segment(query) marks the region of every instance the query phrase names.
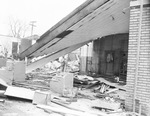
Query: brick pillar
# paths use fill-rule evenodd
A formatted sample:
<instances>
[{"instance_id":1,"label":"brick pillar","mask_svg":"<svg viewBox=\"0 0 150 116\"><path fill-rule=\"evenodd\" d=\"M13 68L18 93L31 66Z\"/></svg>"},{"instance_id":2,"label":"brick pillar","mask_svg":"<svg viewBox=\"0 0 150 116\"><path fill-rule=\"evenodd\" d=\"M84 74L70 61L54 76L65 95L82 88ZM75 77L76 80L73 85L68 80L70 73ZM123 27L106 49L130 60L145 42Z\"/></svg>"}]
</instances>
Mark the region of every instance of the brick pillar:
<instances>
[{"instance_id":1,"label":"brick pillar","mask_svg":"<svg viewBox=\"0 0 150 116\"><path fill-rule=\"evenodd\" d=\"M141 105L142 105L142 113L146 115L146 116L150 116L150 112L147 110L150 110L149 103L150 105L150 1L148 0L143 0L143 2L141 3L141 0L132 0L130 3L130 21L129 36L128 55L127 82L127 88L125 106L126 104L126 110L131 111L133 111L133 104L135 104L136 108L136 110L137 112L139 108L139 104L136 102L134 103L134 98L137 100L135 101L139 100ZM141 9L142 7L142 15L141 13ZM141 5L142 4L144 5L141 7L140 7ZM142 16L141 18L139 17Z\"/></svg>"}]
</instances>

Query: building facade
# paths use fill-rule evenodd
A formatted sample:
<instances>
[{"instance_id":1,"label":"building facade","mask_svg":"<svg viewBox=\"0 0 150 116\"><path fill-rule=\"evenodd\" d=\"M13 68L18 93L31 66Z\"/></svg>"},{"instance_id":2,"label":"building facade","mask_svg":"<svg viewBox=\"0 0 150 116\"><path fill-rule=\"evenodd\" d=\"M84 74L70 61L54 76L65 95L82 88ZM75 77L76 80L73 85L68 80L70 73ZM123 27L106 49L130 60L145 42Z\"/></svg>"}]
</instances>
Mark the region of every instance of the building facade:
<instances>
[{"instance_id":1,"label":"building facade","mask_svg":"<svg viewBox=\"0 0 150 116\"><path fill-rule=\"evenodd\" d=\"M99 38L93 42L92 52L92 56L85 56L88 57L83 59L89 59L87 63L86 61L88 60L84 60L84 66L81 67L87 66L85 67L89 68L84 71L90 71L94 73L106 75L124 75L127 83L126 84L126 98L125 102L126 110L128 111L139 112L141 111L143 115L150 116L150 1L148 0L131 0L130 2L130 6L124 10L130 10L129 29L129 33L127 33L111 35ZM84 52L86 55L87 48L84 48Z\"/></svg>"},{"instance_id":2,"label":"building facade","mask_svg":"<svg viewBox=\"0 0 150 116\"><path fill-rule=\"evenodd\" d=\"M148 0L132 0L130 3L130 13L129 36L128 55L128 59L127 78L127 82L126 101L126 109L132 111L137 112L141 109L143 114L150 116L150 90L150 1Z\"/></svg>"}]
</instances>

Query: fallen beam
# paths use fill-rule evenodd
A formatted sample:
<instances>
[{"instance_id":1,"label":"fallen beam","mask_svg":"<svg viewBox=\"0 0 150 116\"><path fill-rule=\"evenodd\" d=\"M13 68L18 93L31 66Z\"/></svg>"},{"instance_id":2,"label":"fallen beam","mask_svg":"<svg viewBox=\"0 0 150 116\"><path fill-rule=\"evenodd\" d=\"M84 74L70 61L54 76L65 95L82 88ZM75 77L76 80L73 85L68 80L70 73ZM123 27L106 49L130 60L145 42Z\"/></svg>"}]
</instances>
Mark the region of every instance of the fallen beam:
<instances>
[{"instance_id":1,"label":"fallen beam","mask_svg":"<svg viewBox=\"0 0 150 116\"><path fill-rule=\"evenodd\" d=\"M126 91L126 87L125 86L121 86L115 83L112 83L102 78L97 78L94 80L97 80L106 84L110 86L112 86L120 89Z\"/></svg>"},{"instance_id":2,"label":"fallen beam","mask_svg":"<svg viewBox=\"0 0 150 116\"><path fill-rule=\"evenodd\" d=\"M84 18L80 21L75 24L74 26L70 27L67 31L71 30L72 32L65 36L66 37L60 38L55 38L51 41L47 43L47 44L43 46L35 52L30 55L29 57L36 57L40 55L42 56L42 55L51 53L57 51L66 47L72 46L76 44L78 44L84 42L88 40L95 39L99 37L105 36L109 34L111 32L112 34L113 28L111 31L110 28L112 25L112 23L110 23L109 16L107 10L107 9L112 8L118 9L115 5L117 0L110 0L110 1L101 6L97 9L91 12L88 16ZM97 0L94 0L96 1L92 4L97 4ZM104 23L101 22L106 21L105 24L105 26L103 25ZM101 14L101 13L105 15L98 15L98 13ZM118 29L120 30L116 32L120 32L121 30L122 29ZM96 22L92 20L97 20ZM94 24L95 22L96 24L96 25ZM67 25L66 23L65 27ZM120 7L122 7L121 5ZM105 13L106 11L106 15ZM75 20L74 18L73 20ZM110 13L110 10L109 11ZM111 12L112 14L112 11ZM101 28L102 27L104 28Z\"/></svg>"},{"instance_id":3,"label":"fallen beam","mask_svg":"<svg viewBox=\"0 0 150 116\"><path fill-rule=\"evenodd\" d=\"M98 114L99 113L95 114L97 113L93 114L95 113L83 112L72 110L65 108L54 107L45 105L37 105L38 108L49 110L55 112L61 113L74 115L79 116L109 116L107 114L103 113L102 112Z\"/></svg>"},{"instance_id":4,"label":"fallen beam","mask_svg":"<svg viewBox=\"0 0 150 116\"><path fill-rule=\"evenodd\" d=\"M39 40L32 46L30 47L20 54L20 58L22 59L30 55L54 39L62 33L74 25L85 17L90 14L95 10L110 0L89 0L87 1L80 6L67 16L55 25L49 30L41 36Z\"/></svg>"},{"instance_id":5,"label":"fallen beam","mask_svg":"<svg viewBox=\"0 0 150 116\"><path fill-rule=\"evenodd\" d=\"M118 88L113 88L115 89L111 89L104 93L108 94L116 91L120 89Z\"/></svg>"},{"instance_id":6,"label":"fallen beam","mask_svg":"<svg viewBox=\"0 0 150 116\"><path fill-rule=\"evenodd\" d=\"M51 102L52 102L59 105L72 110L84 112L84 111L76 108L70 107L69 106L59 102L55 100L51 100Z\"/></svg>"},{"instance_id":7,"label":"fallen beam","mask_svg":"<svg viewBox=\"0 0 150 116\"><path fill-rule=\"evenodd\" d=\"M26 89L26 87L32 89L45 89L50 90L50 87L43 86L31 84L20 82L13 82L13 86L14 85L21 87L25 87Z\"/></svg>"},{"instance_id":8,"label":"fallen beam","mask_svg":"<svg viewBox=\"0 0 150 116\"><path fill-rule=\"evenodd\" d=\"M81 43L67 48L59 51L55 53L49 55L41 59L30 64L26 67L26 73L29 73L34 70L45 65L45 64L58 58L61 56L67 55L66 54L71 52L81 47L87 43L91 42L90 41L86 41L88 42Z\"/></svg>"}]
</instances>

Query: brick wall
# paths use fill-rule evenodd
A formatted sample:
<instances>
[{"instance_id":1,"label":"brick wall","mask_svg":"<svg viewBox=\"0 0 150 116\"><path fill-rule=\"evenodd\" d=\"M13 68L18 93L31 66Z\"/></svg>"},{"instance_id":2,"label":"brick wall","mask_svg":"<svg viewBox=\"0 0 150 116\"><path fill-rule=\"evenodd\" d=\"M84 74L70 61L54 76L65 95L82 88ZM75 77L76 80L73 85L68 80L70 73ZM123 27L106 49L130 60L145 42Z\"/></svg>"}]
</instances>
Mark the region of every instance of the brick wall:
<instances>
[{"instance_id":1,"label":"brick wall","mask_svg":"<svg viewBox=\"0 0 150 116\"><path fill-rule=\"evenodd\" d=\"M138 100L140 100L140 102L142 105L142 113L146 115L146 116L150 116L149 112L148 114L149 107L148 109L148 104L150 104L150 5L149 3L143 5L142 19L140 32L142 33L140 34L139 35L140 16L140 5L132 6L130 9L130 18L129 39L128 52L128 56L127 83L127 91L125 104L126 106L126 110L133 111L133 105L134 91L136 90L135 98ZM136 110L138 110L138 108L139 104L137 102L136 105ZM137 76L137 82L135 85L136 78ZM135 87L136 84L136 89Z\"/></svg>"}]
</instances>

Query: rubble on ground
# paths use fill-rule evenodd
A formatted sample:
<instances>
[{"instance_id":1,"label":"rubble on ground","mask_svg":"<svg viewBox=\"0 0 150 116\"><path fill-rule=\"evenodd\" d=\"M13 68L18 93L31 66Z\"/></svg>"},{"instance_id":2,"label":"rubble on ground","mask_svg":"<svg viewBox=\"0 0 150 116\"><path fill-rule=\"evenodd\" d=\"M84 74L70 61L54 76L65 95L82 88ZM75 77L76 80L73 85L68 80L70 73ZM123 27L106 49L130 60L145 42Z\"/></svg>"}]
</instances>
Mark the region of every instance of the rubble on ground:
<instances>
[{"instance_id":1,"label":"rubble on ground","mask_svg":"<svg viewBox=\"0 0 150 116\"><path fill-rule=\"evenodd\" d=\"M27 74L26 74L24 79L20 81L13 77L11 84L7 84L3 78L0 78L0 85L5 87L5 89L1 90L0 93L0 104L4 105L0 105L0 109L1 109L6 106L4 102L8 102L10 97L21 99L25 99L30 101L29 104L33 103L32 104L37 106L37 108L44 109L45 112L51 115L54 113L56 114L63 115L77 115L82 116L80 115L91 116L125 116L132 113L129 113L125 112L124 104L125 98L125 88L123 85L119 85L119 83L113 83L108 81L101 77L93 77L85 75L80 75L77 73L63 72L57 69L53 69L48 67L44 67L36 70L31 73Z\"/></svg>"}]
</instances>

